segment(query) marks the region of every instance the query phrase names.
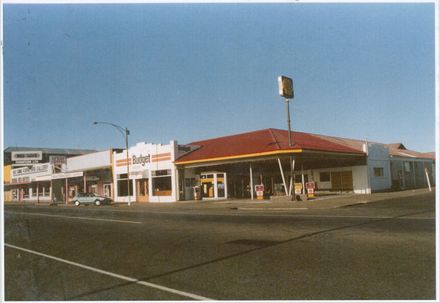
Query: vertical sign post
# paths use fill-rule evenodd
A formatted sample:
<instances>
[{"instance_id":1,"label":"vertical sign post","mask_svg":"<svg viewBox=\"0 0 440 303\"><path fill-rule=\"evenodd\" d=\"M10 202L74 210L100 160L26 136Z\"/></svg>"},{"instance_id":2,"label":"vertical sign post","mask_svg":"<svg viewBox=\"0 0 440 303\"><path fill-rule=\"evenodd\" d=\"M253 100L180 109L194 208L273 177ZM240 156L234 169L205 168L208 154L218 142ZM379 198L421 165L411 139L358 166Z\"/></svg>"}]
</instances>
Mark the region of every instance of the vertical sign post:
<instances>
[{"instance_id":1,"label":"vertical sign post","mask_svg":"<svg viewBox=\"0 0 440 303\"><path fill-rule=\"evenodd\" d=\"M278 79L279 95L285 98L287 118L288 130L288 141L289 147L293 147L293 143L291 137L291 127L290 112L289 101L294 98L294 94L293 81L291 78L284 76L279 76ZM292 187L292 182L294 182L293 171L293 159L291 155L290 157L290 176L291 184L290 184Z\"/></svg>"}]
</instances>

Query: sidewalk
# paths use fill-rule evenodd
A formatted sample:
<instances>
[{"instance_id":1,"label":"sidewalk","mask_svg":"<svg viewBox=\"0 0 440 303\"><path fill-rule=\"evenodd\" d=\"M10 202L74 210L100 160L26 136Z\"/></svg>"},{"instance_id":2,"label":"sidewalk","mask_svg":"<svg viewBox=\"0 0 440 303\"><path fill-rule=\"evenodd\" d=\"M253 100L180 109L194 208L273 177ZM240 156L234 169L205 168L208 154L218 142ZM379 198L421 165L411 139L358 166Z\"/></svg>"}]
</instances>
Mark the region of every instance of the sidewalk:
<instances>
[{"instance_id":1,"label":"sidewalk","mask_svg":"<svg viewBox=\"0 0 440 303\"><path fill-rule=\"evenodd\" d=\"M435 195L435 189L431 192L427 189L417 189L415 190L410 190L395 192L364 194L346 194L327 196L319 197L305 201L291 201L287 198L273 201L268 201L268 203L260 206L256 206L256 208L269 209L275 210L277 209L281 210L286 209L327 209L352 206L355 205L375 202L403 197L426 195ZM251 207L244 205L239 207L239 209L245 210Z\"/></svg>"},{"instance_id":2,"label":"sidewalk","mask_svg":"<svg viewBox=\"0 0 440 303\"><path fill-rule=\"evenodd\" d=\"M272 200L266 200L234 199L211 201L196 200L190 201L182 201L171 203L132 203L131 207L124 203L113 204L116 207L136 209L175 210L235 210L263 210L283 211L290 210L325 209L329 209L359 204L370 203L395 198L426 195L435 195L434 187L431 193L428 189L418 189L395 192L379 193L374 193L369 195L357 194L345 194L324 196L305 201L292 201L287 197L282 197Z\"/></svg>"}]
</instances>

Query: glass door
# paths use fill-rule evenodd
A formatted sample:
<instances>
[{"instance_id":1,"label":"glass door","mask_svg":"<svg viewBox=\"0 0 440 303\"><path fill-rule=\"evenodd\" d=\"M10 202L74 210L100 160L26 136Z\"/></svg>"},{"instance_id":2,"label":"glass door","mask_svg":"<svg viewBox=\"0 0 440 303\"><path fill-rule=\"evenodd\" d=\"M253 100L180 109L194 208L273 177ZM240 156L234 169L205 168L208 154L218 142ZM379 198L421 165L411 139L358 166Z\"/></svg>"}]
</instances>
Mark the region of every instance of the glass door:
<instances>
[{"instance_id":1,"label":"glass door","mask_svg":"<svg viewBox=\"0 0 440 303\"><path fill-rule=\"evenodd\" d=\"M137 190L136 200L139 202L147 202L149 201L148 180L147 178L143 179L140 179L136 180L136 192Z\"/></svg>"},{"instance_id":2,"label":"glass door","mask_svg":"<svg viewBox=\"0 0 440 303\"><path fill-rule=\"evenodd\" d=\"M226 186L225 173L217 173L216 175L217 193L217 197L215 198L226 198Z\"/></svg>"},{"instance_id":3,"label":"glass door","mask_svg":"<svg viewBox=\"0 0 440 303\"><path fill-rule=\"evenodd\" d=\"M227 190L226 173L220 172L211 172L207 173L203 173L200 175L201 179L201 183L202 197L205 199L222 199L227 198Z\"/></svg>"}]
</instances>

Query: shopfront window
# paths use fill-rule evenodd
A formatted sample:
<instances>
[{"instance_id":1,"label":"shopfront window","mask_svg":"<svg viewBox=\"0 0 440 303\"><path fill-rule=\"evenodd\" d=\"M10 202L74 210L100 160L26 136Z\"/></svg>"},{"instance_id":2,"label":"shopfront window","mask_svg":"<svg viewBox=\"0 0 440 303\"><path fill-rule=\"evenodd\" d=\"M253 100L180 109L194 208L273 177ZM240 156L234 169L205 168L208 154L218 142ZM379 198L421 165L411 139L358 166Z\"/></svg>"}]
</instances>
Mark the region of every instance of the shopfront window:
<instances>
[{"instance_id":1,"label":"shopfront window","mask_svg":"<svg viewBox=\"0 0 440 303\"><path fill-rule=\"evenodd\" d=\"M384 175L384 171L383 167L374 167L374 176L377 177L383 177Z\"/></svg>"},{"instance_id":2,"label":"shopfront window","mask_svg":"<svg viewBox=\"0 0 440 303\"><path fill-rule=\"evenodd\" d=\"M32 184L31 188L32 192L32 197L36 197L37 195L37 184L35 183L36 184Z\"/></svg>"},{"instance_id":3,"label":"shopfront window","mask_svg":"<svg viewBox=\"0 0 440 303\"><path fill-rule=\"evenodd\" d=\"M323 182L330 182L330 173L328 172L320 172L320 181Z\"/></svg>"},{"instance_id":4,"label":"shopfront window","mask_svg":"<svg viewBox=\"0 0 440 303\"><path fill-rule=\"evenodd\" d=\"M171 170L159 170L155 171L152 171L152 180L153 196L171 196L172 194L172 183Z\"/></svg>"},{"instance_id":5,"label":"shopfront window","mask_svg":"<svg viewBox=\"0 0 440 303\"><path fill-rule=\"evenodd\" d=\"M120 196L126 196L130 195L131 196L133 192L133 185L131 181L130 180L129 186L130 194L128 193L127 176L129 175L125 174L120 174L119 173L117 183L118 181L118 191L117 195Z\"/></svg>"},{"instance_id":6,"label":"shopfront window","mask_svg":"<svg viewBox=\"0 0 440 303\"><path fill-rule=\"evenodd\" d=\"M23 191L23 197L24 199L28 199L29 197L30 190L29 188L25 188L21 190Z\"/></svg>"},{"instance_id":7,"label":"shopfront window","mask_svg":"<svg viewBox=\"0 0 440 303\"><path fill-rule=\"evenodd\" d=\"M44 184L46 183L39 183L38 188L38 195L41 197L49 197L50 191L50 183Z\"/></svg>"}]
</instances>

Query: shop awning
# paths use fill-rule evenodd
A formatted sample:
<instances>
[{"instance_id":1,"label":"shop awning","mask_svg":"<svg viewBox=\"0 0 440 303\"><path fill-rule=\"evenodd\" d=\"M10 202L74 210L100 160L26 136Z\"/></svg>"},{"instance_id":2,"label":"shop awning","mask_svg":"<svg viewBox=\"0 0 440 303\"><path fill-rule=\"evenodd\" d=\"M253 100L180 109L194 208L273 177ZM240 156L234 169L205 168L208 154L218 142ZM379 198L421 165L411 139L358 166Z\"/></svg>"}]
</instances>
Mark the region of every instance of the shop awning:
<instances>
[{"instance_id":1,"label":"shop awning","mask_svg":"<svg viewBox=\"0 0 440 303\"><path fill-rule=\"evenodd\" d=\"M83 172L82 171L80 172L62 173L57 173L52 175L51 178L52 180L61 179L72 178L77 177L81 177L83 176Z\"/></svg>"}]
</instances>

